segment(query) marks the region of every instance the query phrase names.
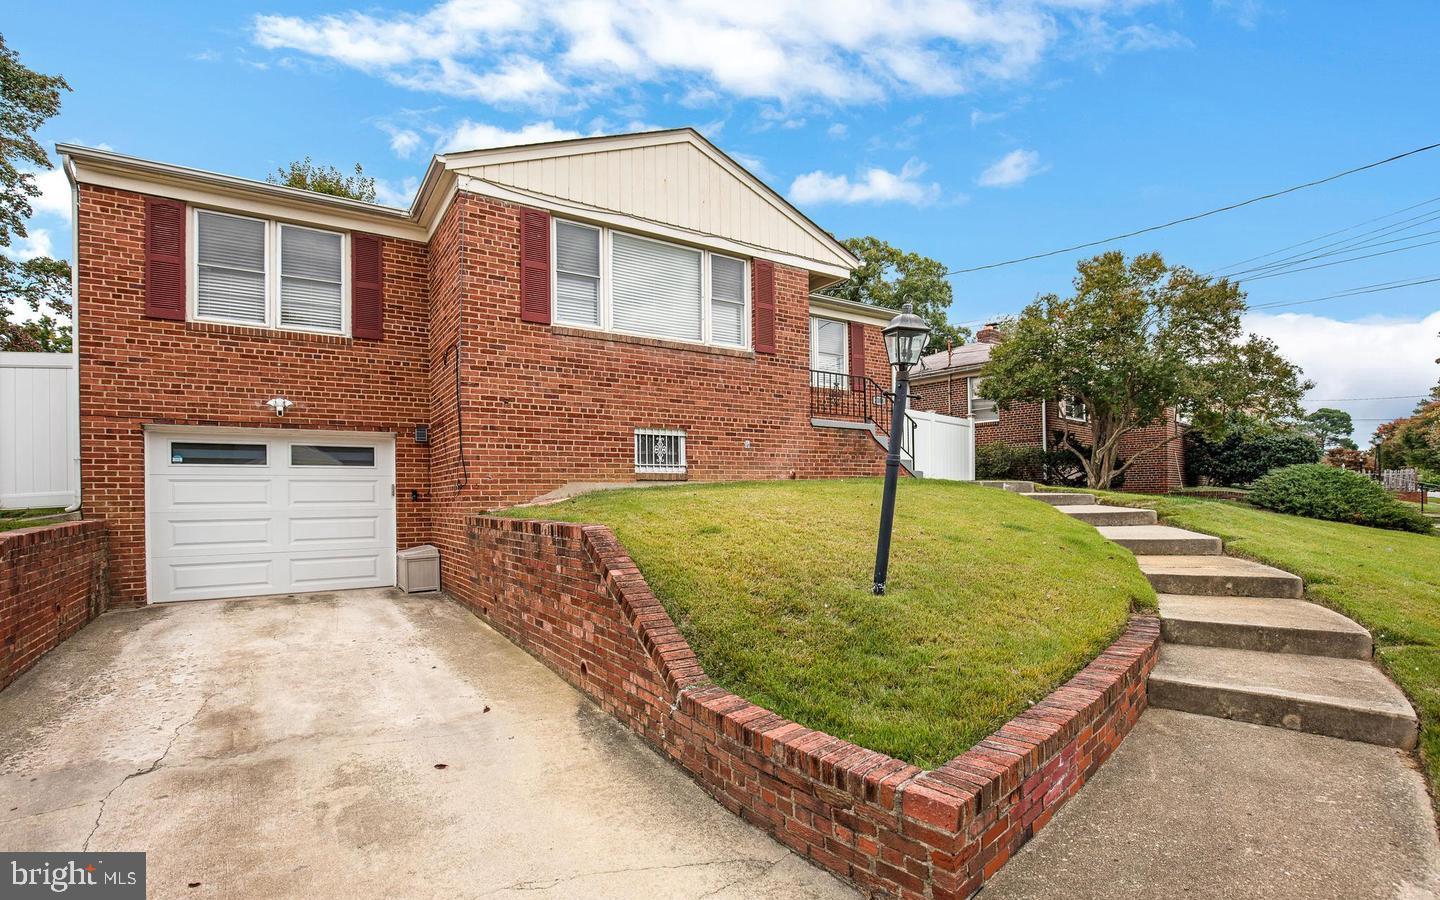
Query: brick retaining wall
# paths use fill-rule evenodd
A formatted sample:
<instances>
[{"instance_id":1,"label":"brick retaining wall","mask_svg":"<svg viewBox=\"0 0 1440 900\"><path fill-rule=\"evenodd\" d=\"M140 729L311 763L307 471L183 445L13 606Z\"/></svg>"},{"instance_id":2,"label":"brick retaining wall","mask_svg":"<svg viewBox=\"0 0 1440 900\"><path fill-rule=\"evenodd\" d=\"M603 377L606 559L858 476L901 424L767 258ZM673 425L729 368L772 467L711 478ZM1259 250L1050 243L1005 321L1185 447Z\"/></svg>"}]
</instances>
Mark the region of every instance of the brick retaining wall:
<instances>
[{"instance_id":1,"label":"brick retaining wall","mask_svg":"<svg viewBox=\"0 0 1440 900\"><path fill-rule=\"evenodd\" d=\"M1119 640L1065 684L968 751L930 772L787 720L710 682L694 653L608 527L472 516L465 527L471 569L446 580L453 594L508 638L534 655L682 767L718 802L810 860L876 894L908 898L968 898L1079 789L1127 734L1146 704L1145 682L1158 651L1158 621L1135 617Z\"/></svg>"},{"instance_id":2,"label":"brick retaining wall","mask_svg":"<svg viewBox=\"0 0 1440 900\"><path fill-rule=\"evenodd\" d=\"M44 655L105 610L109 600L108 530L103 520L86 520L0 533L0 688L6 687Z\"/></svg>"}]
</instances>

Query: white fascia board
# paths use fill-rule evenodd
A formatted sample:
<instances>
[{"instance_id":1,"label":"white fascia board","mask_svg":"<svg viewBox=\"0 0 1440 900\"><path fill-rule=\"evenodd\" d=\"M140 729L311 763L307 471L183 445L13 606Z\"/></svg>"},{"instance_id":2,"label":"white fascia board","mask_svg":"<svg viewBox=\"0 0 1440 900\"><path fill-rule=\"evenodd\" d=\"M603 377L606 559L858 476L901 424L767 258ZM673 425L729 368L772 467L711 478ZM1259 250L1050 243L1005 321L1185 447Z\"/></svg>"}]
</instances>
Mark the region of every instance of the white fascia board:
<instances>
[{"instance_id":1,"label":"white fascia board","mask_svg":"<svg viewBox=\"0 0 1440 900\"><path fill-rule=\"evenodd\" d=\"M810 294L810 311L814 314L833 319L858 322L884 328L898 313L894 310L846 300L821 294Z\"/></svg>"},{"instance_id":2,"label":"white fascia board","mask_svg":"<svg viewBox=\"0 0 1440 900\"><path fill-rule=\"evenodd\" d=\"M607 226L738 256L762 258L803 270L816 272L843 279L849 277L849 270L837 264L807 258L634 216L593 207L567 200L503 185L463 174L459 179L459 189L503 201L545 210L559 216L593 224Z\"/></svg>"},{"instance_id":3,"label":"white fascia board","mask_svg":"<svg viewBox=\"0 0 1440 900\"><path fill-rule=\"evenodd\" d=\"M58 147L76 182L180 200L190 204L340 230L354 230L419 241L425 241L425 229L411 219L407 211L347 200L275 185L142 160L62 144Z\"/></svg>"}]
</instances>

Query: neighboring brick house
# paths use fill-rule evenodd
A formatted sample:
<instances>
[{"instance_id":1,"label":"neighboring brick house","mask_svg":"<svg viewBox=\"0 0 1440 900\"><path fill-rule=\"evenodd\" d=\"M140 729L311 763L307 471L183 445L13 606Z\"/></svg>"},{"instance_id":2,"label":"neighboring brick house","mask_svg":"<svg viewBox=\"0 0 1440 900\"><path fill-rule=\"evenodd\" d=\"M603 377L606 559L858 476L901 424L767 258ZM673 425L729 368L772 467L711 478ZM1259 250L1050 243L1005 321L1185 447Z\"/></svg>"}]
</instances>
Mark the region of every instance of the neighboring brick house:
<instances>
[{"instance_id":1,"label":"neighboring brick house","mask_svg":"<svg viewBox=\"0 0 1440 900\"><path fill-rule=\"evenodd\" d=\"M977 331L975 342L925 356L911 374L911 395L914 408L960 417L974 416L976 447L997 442L1018 446L1057 447L1064 432L1086 446L1093 442L1091 428L1083 406L1066 402L1028 403L1012 404L1009 409L999 409L994 401L981 399L977 394L982 369L1002 334L994 322ZM1183 485L1183 439L1177 439L1137 460L1124 474L1123 489L1144 492L1166 492ZM1170 436L1180 427L1172 410L1167 413L1165 421L1127 434L1121 440L1121 460Z\"/></svg>"},{"instance_id":2,"label":"neighboring brick house","mask_svg":"<svg viewBox=\"0 0 1440 900\"><path fill-rule=\"evenodd\" d=\"M428 541L441 548L447 587L463 580L464 515L534 499L569 483L668 479L803 478L881 473L884 454L869 430L811 416L812 368L830 369L837 334L850 374L889 377L880 330L892 313L810 294L845 278L856 262L841 244L690 128L448 154L433 159L410 209L394 209L74 146L59 147L76 196L76 303L83 506L110 525L115 600L124 603L392 585L395 550Z\"/></svg>"}]
</instances>

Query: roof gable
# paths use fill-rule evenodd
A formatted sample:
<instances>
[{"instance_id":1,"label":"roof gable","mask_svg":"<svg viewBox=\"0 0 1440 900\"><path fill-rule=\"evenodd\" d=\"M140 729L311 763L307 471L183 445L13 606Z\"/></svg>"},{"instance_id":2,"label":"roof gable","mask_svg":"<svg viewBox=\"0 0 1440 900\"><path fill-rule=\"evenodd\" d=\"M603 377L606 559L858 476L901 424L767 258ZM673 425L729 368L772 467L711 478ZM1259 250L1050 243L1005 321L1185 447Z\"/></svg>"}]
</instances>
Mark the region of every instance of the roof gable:
<instances>
[{"instance_id":1,"label":"roof gable","mask_svg":"<svg viewBox=\"0 0 1440 900\"><path fill-rule=\"evenodd\" d=\"M592 138L447 154L439 159L444 168L481 184L541 201L555 211L583 215L588 209L680 230L702 244L712 237L762 253L772 250L808 262L811 269L844 278L858 262L835 238L820 228L770 188L690 128L668 131Z\"/></svg>"}]
</instances>

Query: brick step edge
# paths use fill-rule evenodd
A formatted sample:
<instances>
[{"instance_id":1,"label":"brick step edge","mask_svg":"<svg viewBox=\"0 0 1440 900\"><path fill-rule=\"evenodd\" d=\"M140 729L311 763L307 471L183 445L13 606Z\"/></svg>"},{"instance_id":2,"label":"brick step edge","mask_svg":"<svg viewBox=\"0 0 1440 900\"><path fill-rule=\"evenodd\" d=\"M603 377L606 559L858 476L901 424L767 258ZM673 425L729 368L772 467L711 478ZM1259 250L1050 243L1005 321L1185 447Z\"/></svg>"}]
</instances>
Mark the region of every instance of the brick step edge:
<instances>
[{"instance_id":1,"label":"brick step edge","mask_svg":"<svg viewBox=\"0 0 1440 900\"><path fill-rule=\"evenodd\" d=\"M1086 782L1128 733L1147 704L1147 678L1156 661L1160 637L1158 618L1134 617L1117 640L1070 680L963 754L929 771L790 721L715 685L614 534L608 527L475 515L465 525L472 572L452 584L455 597L587 695L681 767L725 808L763 829L798 854L871 892L963 897L973 894Z\"/></svg>"}]
</instances>

